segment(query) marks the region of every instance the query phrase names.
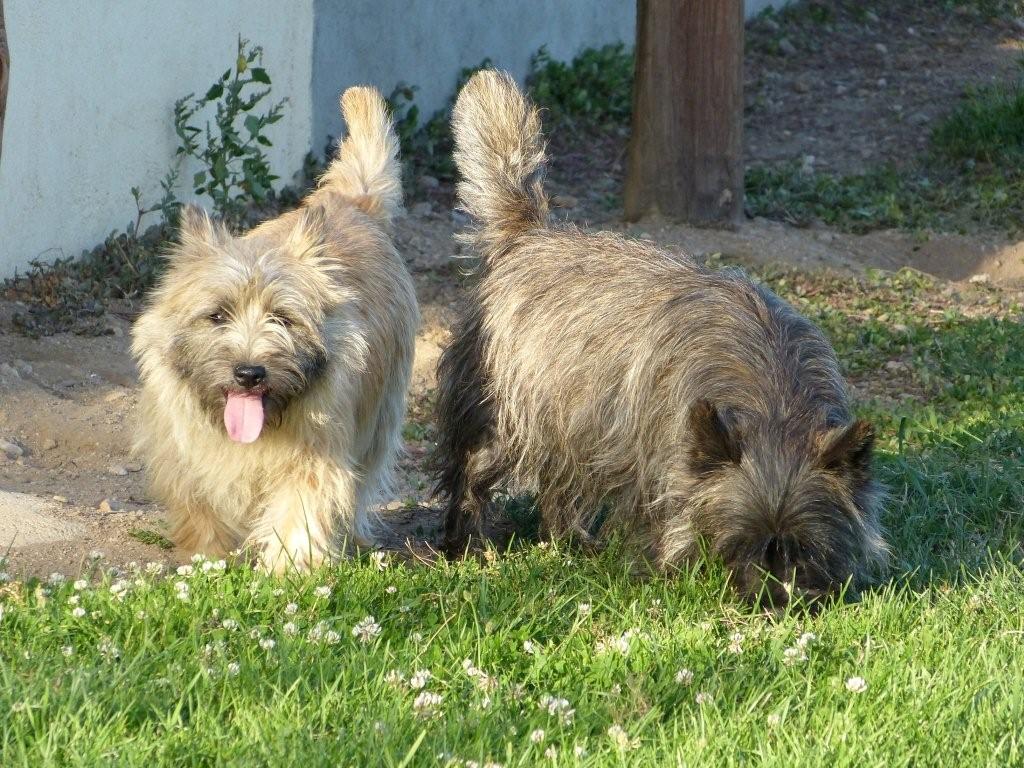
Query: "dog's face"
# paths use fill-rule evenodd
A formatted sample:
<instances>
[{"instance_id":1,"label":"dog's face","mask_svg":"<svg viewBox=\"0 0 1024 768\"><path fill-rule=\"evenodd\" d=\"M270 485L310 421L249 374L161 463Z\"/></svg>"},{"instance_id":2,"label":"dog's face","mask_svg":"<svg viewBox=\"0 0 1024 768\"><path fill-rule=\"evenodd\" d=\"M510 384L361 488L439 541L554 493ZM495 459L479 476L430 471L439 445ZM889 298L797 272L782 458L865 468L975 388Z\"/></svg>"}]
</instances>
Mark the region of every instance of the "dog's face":
<instances>
[{"instance_id":1,"label":"dog's face","mask_svg":"<svg viewBox=\"0 0 1024 768\"><path fill-rule=\"evenodd\" d=\"M265 426L273 427L291 404L324 376L330 363L328 336L331 310L340 298L327 269L318 261L317 250L323 231L323 211L314 208L299 215L293 233L280 243L237 240L195 208L183 211L181 242L156 298L156 307L167 326L169 368L186 384L215 424L222 424L230 439L247 444L256 440Z\"/></svg>"},{"instance_id":2,"label":"dog's face","mask_svg":"<svg viewBox=\"0 0 1024 768\"><path fill-rule=\"evenodd\" d=\"M875 517L874 502L877 491L869 473L874 435L871 425L860 420L851 424L794 429L791 425L759 423L721 412L705 400L691 407L688 424L692 438L688 459L691 472L698 477L696 493L702 502L695 518L697 532L708 541L730 570L736 589L747 598L779 608L792 601L813 604L836 594L869 564L882 559L886 552Z\"/></svg>"}]
</instances>

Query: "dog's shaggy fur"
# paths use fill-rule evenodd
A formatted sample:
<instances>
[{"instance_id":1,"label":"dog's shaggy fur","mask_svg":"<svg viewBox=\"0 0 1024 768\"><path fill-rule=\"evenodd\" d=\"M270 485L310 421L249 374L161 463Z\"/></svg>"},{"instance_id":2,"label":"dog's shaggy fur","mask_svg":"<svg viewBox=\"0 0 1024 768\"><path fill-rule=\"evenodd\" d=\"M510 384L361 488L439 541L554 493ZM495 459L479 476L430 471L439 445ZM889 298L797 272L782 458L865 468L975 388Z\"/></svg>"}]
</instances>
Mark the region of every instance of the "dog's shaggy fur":
<instances>
[{"instance_id":1,"label":"dog's shaggy fur","mask_svg":"<svg viewBox=\"0 0 1024 768\"><path fill-rule=\"evenodd\" d=\"M372 88L351 88L340 101L349 133L318 187L301 206L236 238L196 208L183 211L180 240L168 269L135 327L133 347L143 382L137 447L145 459L152 491L168 507L176 543L188 549L215 555L245 544L259 550L266 568L310 567L334 552L342 540L367 546L374 540L374 520L368 509L388 483L398 449L419 316L412 281L388 234L401 202L398 146L382 97Z\"/></svg>"},{"instance_id":2,"label":"dog's shaggy fur","mask_svg":"<svg viewBox=\"0 0 1024 768\"><path fill-rule=\"evenodd\" d=\"M870 474L873 434L870 425L852 418L835 353L821 333L776 296L735 270L711 272L688 258L660 251L646 243L549 224L542 182L544 151L538 115L507 76L488 70L475 75L460 93L453 117L461 203L480 226L469 238L481 258L478 281L439 365L439 442L435 458L439 495L447 499L446 549L461 553L494 488L536 492L544 532L589 536L597 526L640 533L663 568L693 559L705 542L727 563L741 592L785 604L793 584L808 599L832 592L885 554L876 514L879 491Z\"/></svg>"}]
</instances>

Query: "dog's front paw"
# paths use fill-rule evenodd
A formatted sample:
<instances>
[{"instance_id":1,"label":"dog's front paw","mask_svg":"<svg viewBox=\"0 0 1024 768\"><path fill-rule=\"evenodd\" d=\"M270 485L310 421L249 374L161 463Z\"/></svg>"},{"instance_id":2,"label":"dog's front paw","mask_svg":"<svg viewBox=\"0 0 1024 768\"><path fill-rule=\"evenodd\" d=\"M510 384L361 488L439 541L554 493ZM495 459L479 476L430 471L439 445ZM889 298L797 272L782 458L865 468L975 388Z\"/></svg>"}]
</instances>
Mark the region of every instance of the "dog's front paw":
<instances>
[{"instance_id":1,"label":"dog's front paw","mask_svg":"<svg viewBox=\"0 0 1024 768\"><path fill-rule=\"evenodd\" d=\"M316 568L329 560L329 552L307 542L297 543L287 545L278 540L263 543L261 554L259 558L259 566L267 573L280 575L290 571L308 571Z\"/></svg>"}]
</instances>

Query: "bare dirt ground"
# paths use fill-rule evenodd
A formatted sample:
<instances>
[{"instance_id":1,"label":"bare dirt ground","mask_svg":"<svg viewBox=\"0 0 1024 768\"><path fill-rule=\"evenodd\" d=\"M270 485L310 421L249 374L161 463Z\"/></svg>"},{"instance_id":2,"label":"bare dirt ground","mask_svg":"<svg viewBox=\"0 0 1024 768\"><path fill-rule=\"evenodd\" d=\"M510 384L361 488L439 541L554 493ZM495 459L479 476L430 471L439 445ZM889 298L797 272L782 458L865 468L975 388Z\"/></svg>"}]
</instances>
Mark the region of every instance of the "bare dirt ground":
<instances>
[{"instance_id":1,"label":"bare dirt ground","mask_svg":"<svg viewBox=\"0 0 1024 768\"><path fill-rule=\"evenodd\" d=\"M64 334L31 340L14 332L10 321L17 305L0 301L0 558L7 551L6 570L16 575L76 572L94 550L116 565L132 560L182 562L190 553L160 547L164 512L147 498L144 474L130 451L137 401L137 377L128 352L129 321L108 313L109 335L93 337ZM967 85L1010 77L1021 46L1019 26L926 8L915 12L889 11L865 20L836 22L829 30L799 26L777 30L761 21L752 28L747 80L748 94L747 134L751 163L814 157L814 166L843 171L860 171L865 161L897 161L919 150L929 122L951 109ZM607 200L621 185L625 136L612 136L597 144L575 145L570 136L553 137L552 192L560 194L565 216L579 223L622 231L700 256L720 253L752 265L783 262L808 270L829 269L855 274L870 266L890 270L909 266L958 285L951 302L983 291L1017 298L1024 283L1024 243L1008 241L997 234L916 236L887 230L858 237L821 228L799 229L766 220L749 221L736 231L697 230L657 220L625 226ZM401 222L398 241L416 281L424 319L418 339L400 491L382 512L393 530L384 544L391 548L430 546L439 518L428 504L429 487L422 460L430 445L430 402L434 386L433 370L459 296L459 247L451 237L465 222L450 212L451 190L442 187ZM797 53L779 56L779 45Z\"/></svg>"}]
</instances>

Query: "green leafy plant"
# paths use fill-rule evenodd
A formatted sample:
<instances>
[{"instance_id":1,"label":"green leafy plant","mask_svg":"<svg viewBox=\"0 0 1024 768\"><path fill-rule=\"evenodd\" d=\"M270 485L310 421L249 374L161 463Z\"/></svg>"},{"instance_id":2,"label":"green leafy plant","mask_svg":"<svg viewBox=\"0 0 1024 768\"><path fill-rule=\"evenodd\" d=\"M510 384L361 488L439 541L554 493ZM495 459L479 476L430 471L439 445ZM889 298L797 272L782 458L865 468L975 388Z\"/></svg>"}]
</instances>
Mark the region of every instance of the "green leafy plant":
<instances>
[{"instance_id":1,"label":"green leafy plant","mask_svg":"<svg viewBox=\"0 0 1024 768\"><path fill-rule=\"evenodd\" d=\"M192 177L195 194L209 196L217 213L228 220L236 220L248 202L264 202L272 192L272 182L280 178L272 172L265 150L273 144L264 131L281 119L287 99L280 100L264 111L258 110L270 93L271 80L262 63L263 48L239 37L236 62L198 99L193 93L177 101L174 110L174 128L181 143L176 154L181 158L191 158L199 162L203 168ZM215 109L213 121L201 127L196 123L211 104Z\"/></svg>"},{"instance_id":2,"label":"green leafy plant","mask_svg":"<svg viewBox=\"0 0 1024 768\"><path fill-rule=\"evenodd\" d=\"M577 129L595 128L607 122L627 123L631 115L634 60L632 51L621 43L583 50L570 63L553 60L546 48L542 47L532 58L527 86L534 101L545 110L547 120L554 124L566 124Z\"/></svg>"},{"instance_id":3,"label":"green leafy plant","mask_svg":"<svg viewBox=\"0 0 1024 768\"><path fill-rule=\"evenodd\" d=\"M433 114L425 123L420 123L420 111L414 97L419 87L401 82L397 84L387 99L399 141L405 169L409 181L417 175L429 174L439 179L450 180L454 178L455 170L452 154L454 146L450 127L451 113L456 97L463 86L475 72L493 66L493 62L487 57L476 66L464 68L460 71L453 93L447 105Z\"/></svg>"}]
</instances>

